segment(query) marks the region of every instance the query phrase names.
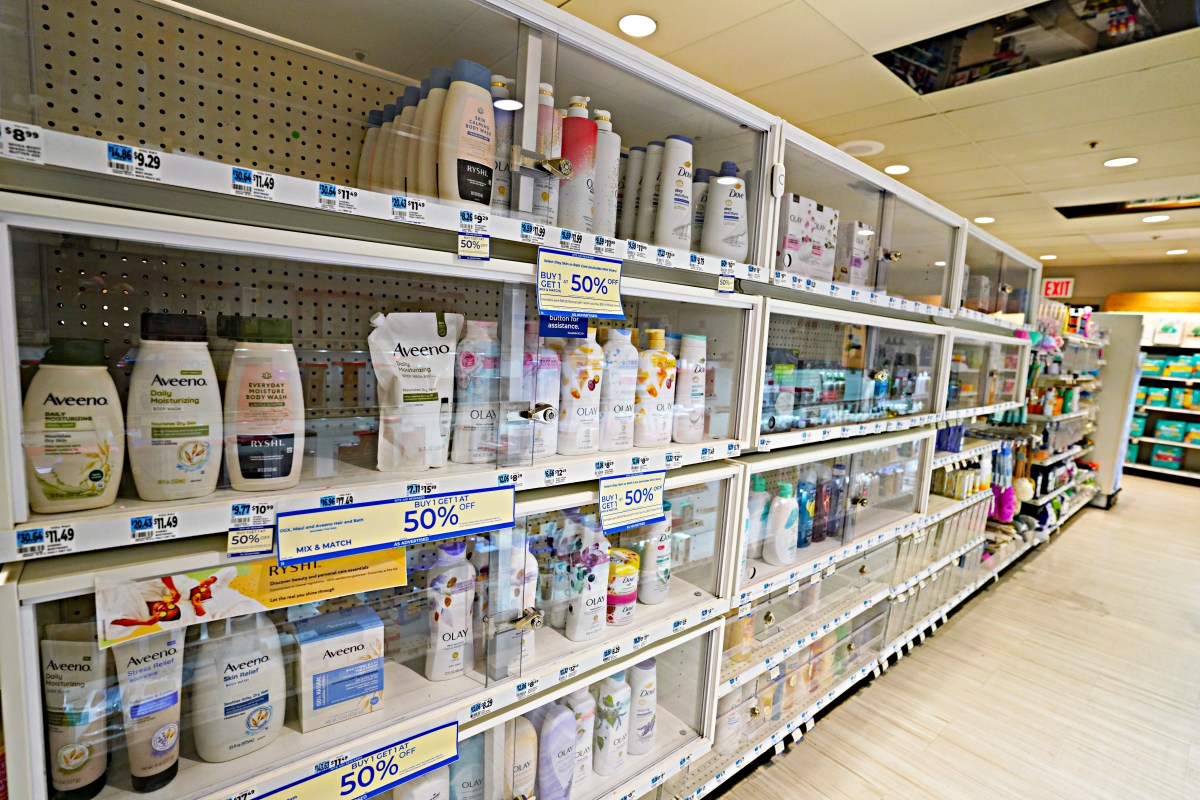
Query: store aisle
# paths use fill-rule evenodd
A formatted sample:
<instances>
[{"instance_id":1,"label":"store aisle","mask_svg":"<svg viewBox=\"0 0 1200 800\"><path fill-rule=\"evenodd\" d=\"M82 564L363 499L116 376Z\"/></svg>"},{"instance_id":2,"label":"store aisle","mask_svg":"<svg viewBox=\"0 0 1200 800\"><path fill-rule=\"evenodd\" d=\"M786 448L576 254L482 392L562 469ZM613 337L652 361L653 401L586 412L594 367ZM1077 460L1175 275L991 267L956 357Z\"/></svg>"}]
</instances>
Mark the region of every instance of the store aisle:
<instances>
[{"instance_id":1,"label":"store aisle","mask_svg":"<svg viewBox=\"0 0 1200 800\"><path fill-rule=\"evenodd\" d=\"M1120 503L1113 511L1087 510L1049 545L1030 554L1000 581L975 599L934 636L820 721L802 743L741 779L724 796L726 800L760 800L764 798L970 798L1148 798L1170 800L1200 795L1200 524L1200 489L1127 476Z\"/></svg>"}]
</instances>

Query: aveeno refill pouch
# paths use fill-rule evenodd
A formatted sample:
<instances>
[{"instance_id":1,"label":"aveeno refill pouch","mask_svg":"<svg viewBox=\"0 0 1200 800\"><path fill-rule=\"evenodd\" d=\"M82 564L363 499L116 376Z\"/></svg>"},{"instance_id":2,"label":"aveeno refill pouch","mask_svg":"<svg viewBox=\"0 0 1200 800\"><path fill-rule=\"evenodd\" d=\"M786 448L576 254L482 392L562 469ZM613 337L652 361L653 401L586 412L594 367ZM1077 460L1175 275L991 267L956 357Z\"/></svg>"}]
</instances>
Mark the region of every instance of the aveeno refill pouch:
<instances>
[{"instance_id":1,"label":"aveeno refill pouch","mask_svg":"<svg viewBox=\"0 0 1200 800\"><path fill-rule=\"evenodd\" d=\"M413 472L445 465L450 439L457 345L464 322L464 315L438 312L377 313L370 319L374 328L367 339L376 376L380 409L380 432L378 448L378 470Z\"/></svg>"},{"instance_id":2,"label":"aveeno refill pouch","mask_svg":"<svg viewBox=\"0 0 1200 800\"><path fill-rule=\"evenodd\" d=\"M366 606L355 606L294 622L295 643L298 651L295 663L300 728L303 733L382 709L384 685L384 626L375 611Z\"/></svg>"}]
</instances>

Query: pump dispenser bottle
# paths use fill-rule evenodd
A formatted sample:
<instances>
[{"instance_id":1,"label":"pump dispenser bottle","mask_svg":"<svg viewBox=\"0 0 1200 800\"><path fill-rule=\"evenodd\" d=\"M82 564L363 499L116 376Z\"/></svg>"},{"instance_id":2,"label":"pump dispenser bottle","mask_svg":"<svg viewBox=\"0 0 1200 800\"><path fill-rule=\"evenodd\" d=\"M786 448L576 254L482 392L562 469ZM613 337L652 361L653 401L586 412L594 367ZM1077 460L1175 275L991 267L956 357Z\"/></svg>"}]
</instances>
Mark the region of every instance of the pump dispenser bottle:
<instances>
[{"instance_id":1,"label":"pump dispenser bottle","mask_svg":"<svg viewBox=\"0 0 1200 800\"><path fill-rule=\"evenodd\" d=\"M677 370L672 440L678 443L695 443L700 441L704 434L707 365L706 352L706 336L686 333L681 339L679 355L677 361Z\"/></svg>"},{"instance_id":2,"label":"pump dispenser bottle","mask_svg":"<svg viewBox=\"0 0 1200 800\"><path fill-rule=\"evenodd\" d=\"M622 207L619 220L618 237L622 239L632 239L635 235L637 217L639 205L639 196L643 180L645 162L647 151L645 147L635 146L630 148L627 161Z\"/></svg>"},{"instance_id":3,"label":"pump dispenser bottle","mask_svg":"<svg viewBox=\"0 0 1200 800\"><path fill-rule=\"evenodd\" d=\"M633 446L634 426L634 416L639 358L637 350L630 340L631 332L627 329L609 329L608 336L603 348L604 358L604 369L600 399L600 451L615 451L626 450Z\"/></svg>"},{"instance_id":4,"label":"pump dispenser bottle","mask_svg":"<svg viewBox=\"0 0 1200 800\"><path fill-rule=\"evenodd\" d=\"M459 342L455 367L455 402L451 460L457 463L482 464L494 462L496 458L499 385L499 342L497 336L497 323L492 320L467 320L464 339Z\"/></svg>"},{"instance_id":5,"label":"pump dispenser bottle","mask_svg":"<svg viewBox=\"0 0 1200 800\"><path fill-rule=\"evenodd\" d=\"M613 131L610 112L598 109L594 113L597 129L595 164L594 219L593 233L611 238L616 235L618 211L620 205L622 156L621 151L621 137Z\"/></svg>"},{"instance_id":6,"label":"pump dispenser bottle","mask_svg":"<svg viewBox=\"0 0 1200 800\"><path fill-rule=\"evenodd\" d=\"M464 540L456 539L441 543L438 548L437 558L428 576L430 644L426 652L425 677L433 681L453 679L464 675L467 668L474 665L473 641L471 627L476 574L466 557L466 546Z\"/></svg>"},{"instance_id":7,"label":"pump dispenser bottle","mask_svg":"<svg viewBox=\"0 0 1200 800\"><path fill-rule=\"evenodd\" d=\"M589 233L594 230L595 208L596 152L598 130L597 123L588 118L587 97L573 96L563 122L562 153L572 164L572 177L568 180L559 180L559 197L558 226Z\"/></svg>"},{"instance_id":8,"label":"pump dispenser bottle","mask_svg":"<svg viewBox=\"0 0 1200 800\"><path fill-rule=\"evenodd\" d=\"M501 75L491 75L491 94L495 119L496 135L492 197L491 204L493 212L505 216L509 215L511 199L510 153L513 141L514 123L514 111L509 108L502 108L503 102L510 99L510 91L507 78Z\"/></svg>"},{"instance_id":9,"label":"pump dispenser bottle","mask_svg":"<svg viewBox=\"0 0 1200 800\"><path fill-rule=\"evenodd\" d=\"M648 329L648 348L640 353L635 406L634 446L639 447L653 447L668 444L671 440L676 374L676 359L665 350L665 331L661 329Z\"/></svg>"},{"instance_id":10,"label":"pump dispenser bottle","mask_svg":"<svg viewBox=\"0 0 1200 800\"><path fill-rule=\"evenodd\" d=\"M644 243L653 242L656 228L655 220L660 200L660 184L664 155L664 141L651 141L647 147L639 196L635 230L633 238Z\"/></svg>"},{"instance_id":11,"label":"pump dispenser bottle","mask_svg":"<svg viewBox=\"0 0 1200 800\"><path fill-rule=\"evenodd\" d=\"M571 338L561 357L561 400L559 408L558 453L564 455L577 455L597 452L599 448L599 406L602 393L604 354L595 339L595 328L589 328L587 339Z\"/></svg>"},{"instance_id":12,"label":"pump dispenser bottle","mask_svg":"<svg viewBox=\"0 0 1200 800\"><path fill-rule=\"evenodd\" d=\"M536 151L547 158L561 155L561 137L556 141L556 112L554 108L553 86L547 82L539 84L536 138ZM557 217L557 180L548 174L540 173L534 178L533 221L547 225L554 225Z\"/></svg>"}]
</instances>

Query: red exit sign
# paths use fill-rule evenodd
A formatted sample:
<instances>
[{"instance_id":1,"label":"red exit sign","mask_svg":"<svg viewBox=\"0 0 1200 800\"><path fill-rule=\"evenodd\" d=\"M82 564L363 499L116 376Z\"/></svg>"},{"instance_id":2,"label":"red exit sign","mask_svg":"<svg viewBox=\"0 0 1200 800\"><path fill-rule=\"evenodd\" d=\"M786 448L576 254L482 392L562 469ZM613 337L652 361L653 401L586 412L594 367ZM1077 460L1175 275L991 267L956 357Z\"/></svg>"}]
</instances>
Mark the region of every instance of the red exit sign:
<instances>
[{"instance_id":1,"label":"red exit sign","mask_svg":"<svg viewBox=\"0 0 1200 800\"><path fill-rule=\"evenodd\" d=\"M1060 299L1072 298L1073 294L1075 278L1051 278L1042 280L1042 295L1047 298Z\"/></svg>"}]
</instances>

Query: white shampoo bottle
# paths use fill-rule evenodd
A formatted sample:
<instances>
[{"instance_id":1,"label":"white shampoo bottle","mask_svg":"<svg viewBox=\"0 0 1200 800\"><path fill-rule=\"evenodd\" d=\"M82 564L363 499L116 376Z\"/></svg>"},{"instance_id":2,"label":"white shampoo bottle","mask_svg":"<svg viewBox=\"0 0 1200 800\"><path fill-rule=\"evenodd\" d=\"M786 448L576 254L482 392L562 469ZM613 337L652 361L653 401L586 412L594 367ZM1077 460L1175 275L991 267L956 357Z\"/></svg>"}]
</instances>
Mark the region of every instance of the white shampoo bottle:
<instances>
[{"instance_id":1,"label":"white shampoo bottle","mask_svg":"<svg viewBox=\"0 0 1200 800\"><path fill-rule=\"evenodd\" d=\"M644 243L650 243L654 240L655 226L655 219L659 203L661 172L663 163L664 141L651 141L647 147L639 195L635 229L633 238Z\"/></svg>"},{"instance_id":2,"label":"white shampoo bottle","mask_svg":"<svg viewBox=\"0 0 1200 800\"><path fill-rule=\"evenodd\" d=\"M695 443L702 440L704 433L707 362L706 357L706 336L685 333L681 340L677 366L673 428L672 440L678 443Z\"/></svg>"},{"instance_id":3,"label":"white shampoo bottle","mask_svg":"<svg viewBox=\"0 0 1200 800\"><path fill-rule=\"evenodd\" d=\"M666 140L663 152L657 212L655 217L654 244L684 251L690 251L692 215L691 201L692 189L693 145L690 137L672 133Z\"/></svg>"},{"instance_id":4,"label":"white shampoo bottle","mask_svg":"<svg viewBox=\"0 0 1200 800\"><path fill-rule=\"evenodd\" d=\"M720 175L711 179L701 240L702 252L741 262L746 261L749 245L749 237L746 181L738 176L738 165L726 160L722 164Z\"/></svg>"},{"instance_id":5,"label":"white shampoo bottle","mask_svg":"<svg viewBox=\"0 0 1200 800\"><path fill-rule=\"evenodd\" d=\"M622 166L621 137L613 131L610 112L603 110L596 110L594 114L597 127L597 134L595 155L594 216L593 232L598 235L614 238L616 231L621 192L621 170Z\"/></svg>"},{"instance_id":6,"label":"white shampoo bottle","mask_svg":"<svg viewBox=\"0 0 1200 800\"><path fill-rule=\"evenodd\" d=\"M629 149L626 169L622 205L619 222L618 235L621 239L634 239L639 203L639 196L642 183L646 156L646 147L634 146Z\"/></svg>"},{"instance_id":7,"label":"white shampoo bottle","mask_svg":"<svg viewBox=\"0 0 1200 800\"><path fill-rule=\"evenodd\" d=\"M692 188L692 213L691 246L694 251L701 251L701 240L711 179L715 173L710 169L697 168L694 173Z\"/></svg>"}]
</instances>

